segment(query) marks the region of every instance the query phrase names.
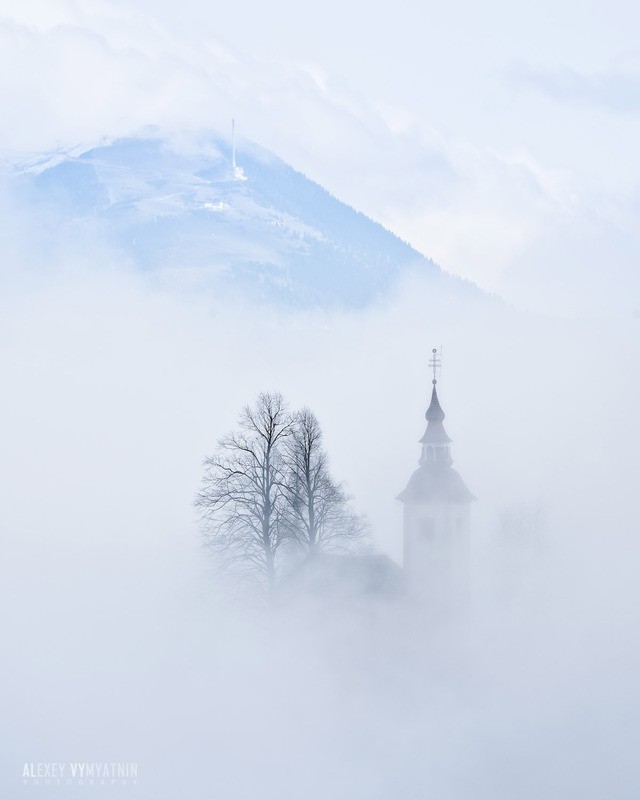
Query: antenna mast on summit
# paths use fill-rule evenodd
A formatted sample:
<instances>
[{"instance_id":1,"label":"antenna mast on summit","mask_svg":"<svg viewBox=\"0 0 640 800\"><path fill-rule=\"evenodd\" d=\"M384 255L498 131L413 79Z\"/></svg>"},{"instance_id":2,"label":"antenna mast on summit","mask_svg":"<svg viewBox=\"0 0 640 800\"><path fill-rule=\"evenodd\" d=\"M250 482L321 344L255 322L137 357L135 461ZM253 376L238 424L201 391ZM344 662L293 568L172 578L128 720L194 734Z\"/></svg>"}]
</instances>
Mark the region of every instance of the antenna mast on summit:
<instances>
[{"instance_id":1,"label":"antenna mast on summit","mask_svg":"<svg viewBox=\"0 0 640 800\"><path fill-rule=\"evenodd\" d=\"M232 117L232 167L235 174L236 166L236 155L235 132L235 121Z\"/></svg>"}]
</instances>

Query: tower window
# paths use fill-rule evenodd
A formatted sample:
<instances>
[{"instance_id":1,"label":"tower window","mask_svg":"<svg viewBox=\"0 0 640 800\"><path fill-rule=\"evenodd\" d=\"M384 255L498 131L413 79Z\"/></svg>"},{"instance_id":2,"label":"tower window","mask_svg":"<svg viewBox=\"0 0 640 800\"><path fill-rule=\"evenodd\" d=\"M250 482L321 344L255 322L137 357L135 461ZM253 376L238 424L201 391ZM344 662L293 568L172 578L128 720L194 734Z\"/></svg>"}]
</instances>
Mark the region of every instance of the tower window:
<instances>
[{"instance_id":1,"label":"tower window","mask_svg":"<svg viewBox=\"0 0 640 800\"><path fill-rule=\"evenodd\" d=\"M433 542L435 539L435 524L433 518L425 518L420 521L420 537L422 541L427 542Z\"/></svg>"}]
</instances>

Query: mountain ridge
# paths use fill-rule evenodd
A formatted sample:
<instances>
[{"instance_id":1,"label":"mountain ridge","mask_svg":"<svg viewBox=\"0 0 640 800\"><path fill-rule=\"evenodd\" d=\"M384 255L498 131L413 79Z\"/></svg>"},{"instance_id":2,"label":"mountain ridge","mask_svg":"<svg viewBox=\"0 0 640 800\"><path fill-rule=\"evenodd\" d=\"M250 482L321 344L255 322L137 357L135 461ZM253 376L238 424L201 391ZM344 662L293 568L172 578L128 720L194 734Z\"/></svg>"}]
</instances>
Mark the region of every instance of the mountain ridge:
<instances>
[{"instance_id":1,"label":"mountain ridge","mask_svg":"<svg viewBox=\"0 0 640 800\"><path fill-rule=\"evenodd\" d=\"M139 270L195 280L202 285L233 285L271 301L304 306L325 305L365 306L387 292L404 272L417 271L435 284L444 283L480 293L477 287L445 273L432 261L378 223L347 204L272 153L249 141L241 141L233 158L231 145L220 135L168 137L156 131L139 136L113 139L87 148L79 146L14 163L12 170L28 207L37 209L54 232L90 224Z\"/></svg>"}]
</instances>

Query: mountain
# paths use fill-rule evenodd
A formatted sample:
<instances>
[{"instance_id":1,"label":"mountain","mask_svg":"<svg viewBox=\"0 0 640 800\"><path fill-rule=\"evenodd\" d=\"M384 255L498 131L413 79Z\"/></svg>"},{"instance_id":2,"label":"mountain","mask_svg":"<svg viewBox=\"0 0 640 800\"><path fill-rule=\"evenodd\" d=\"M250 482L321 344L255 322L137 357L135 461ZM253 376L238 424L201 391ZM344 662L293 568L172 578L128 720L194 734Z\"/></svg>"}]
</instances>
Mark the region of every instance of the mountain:
<instances>
[{"instance_id":1,"label":"mountain","mask_svg":"<svg viewBox=\"0 0 640 800\"><path fill-rule=\"evenodd\" d=\"M473 292L472 286L443 273L435 264L375 222L333 197L330 193L270 153L250 143L243 143L234 155L229 144L219 137L173 138L151 135L145 137L120 139L98 147L38 156L13 167L20 194L29 209L37 209L42 229L69 236L90 236L115 248L118 255L141 270L203 285L229 285L276 300L303 306L328 305L363 306L387 292L401 273L416 269L438 284L457 285L457 289Z\"/></svg>"}]
</instances>

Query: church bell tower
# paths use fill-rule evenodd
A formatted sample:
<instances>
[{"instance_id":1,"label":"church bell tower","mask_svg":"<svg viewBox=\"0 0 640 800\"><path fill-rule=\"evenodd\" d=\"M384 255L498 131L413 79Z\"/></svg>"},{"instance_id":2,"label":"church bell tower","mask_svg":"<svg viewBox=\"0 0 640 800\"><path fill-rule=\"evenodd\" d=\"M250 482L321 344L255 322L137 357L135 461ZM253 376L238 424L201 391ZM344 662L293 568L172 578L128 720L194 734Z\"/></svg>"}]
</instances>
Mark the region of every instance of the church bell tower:
<instances>
[{"instance_id":1,"label":"church bell tower","mask_svg":"<svg viewBox=\"0 0 640 800\"><path fill-rule=\"evenodd\" d=\"M470 504L475 499L456 470L452 468L450 448L451 441L443 425L445 415L440 404L437 392L437 371L440 365L438 354L434 348L429 366L433 368L431 401L426 413L427 429L420 440L421 450L418 469L412 474L405 489L398 498L404 504L404 569L410 589L436 602L465 597L468 589L470 548Z\"/></svg>"}]
</instances>

